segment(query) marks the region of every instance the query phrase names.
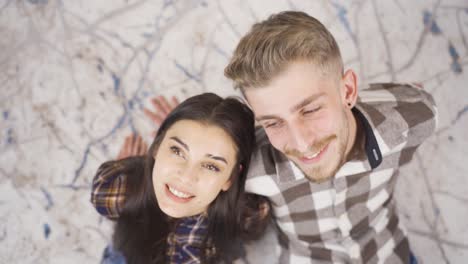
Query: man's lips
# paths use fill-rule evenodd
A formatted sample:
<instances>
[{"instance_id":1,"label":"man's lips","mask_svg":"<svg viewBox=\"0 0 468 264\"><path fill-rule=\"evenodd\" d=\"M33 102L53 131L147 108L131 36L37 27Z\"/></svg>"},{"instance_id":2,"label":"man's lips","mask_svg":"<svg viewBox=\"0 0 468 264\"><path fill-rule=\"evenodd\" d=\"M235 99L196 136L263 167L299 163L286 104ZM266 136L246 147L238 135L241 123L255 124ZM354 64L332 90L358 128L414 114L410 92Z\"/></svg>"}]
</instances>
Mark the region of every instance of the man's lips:
<instances>
[{"instance_id":1,"label":"man's lips","mask_svg":"<svg viewBox=\"0 0 468 264\"><path fill-rule=\"evenodd\" d=\"M289 149L285 148L283 152L288 156L296 160L301 163L312 164L320 161L327 151L331 142L336 141L338 137L335 135L330 135L308 147L310 149L313 151L302 152L295 149Z\"/></svg>"},{"instance_id":2,"label":"man's lips","mask_svg":"<svg viewBox=\"0 0 468 264\"><path fill-rule=\"evenodd\" d=\"M326 145L320 150L318 152L312 153L309 155L305 155L298 157L299 159L302 163L311 164L315 163L321 160L321 159L324 155L328 149L330 143L329 143Z\"/></svg>"},{"instance_id":3,"label":"man's lips","mask_svg":"<svg viewBox=\"0 0 468 264\"><path fill-rule=\"evenodd\" d=\"M196 196L192 194L181 190L174 186L173 185L165 184L165 191L167 196L171 199L176 202L183 203L189 202L191 200Z\"/></svg>"}]
</instances>

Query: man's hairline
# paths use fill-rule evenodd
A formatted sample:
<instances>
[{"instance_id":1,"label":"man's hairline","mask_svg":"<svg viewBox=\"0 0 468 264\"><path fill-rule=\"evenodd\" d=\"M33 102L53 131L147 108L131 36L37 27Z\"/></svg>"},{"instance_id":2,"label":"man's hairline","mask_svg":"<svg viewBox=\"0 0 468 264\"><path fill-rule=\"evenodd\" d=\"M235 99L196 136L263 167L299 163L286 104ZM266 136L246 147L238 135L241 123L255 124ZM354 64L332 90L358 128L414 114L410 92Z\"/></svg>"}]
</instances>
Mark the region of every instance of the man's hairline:
<instances>
[{"instance_id":1,"label":"man's hairline","mask_svg":"<svg viewBox=\"0 0 468 264\"><path fill-rule=\"evenodd\" d=\"M234 88L240 90L242 98L244 99L244 103L252 110L253 110L249 103L248 99L246 95L246 90L256 90L265 88L273 82L275 78L282 74L294 63L303 62L303 61L308 62L310 62L316 66L317 66L317 63L309 60L303 59L298 59L287 63L286 66L271 78L268 79L263 85L259 86L253 86L243 87L239 85L235 85ZM322 69L326 67L317 67L321 69L321 73L325 75L329 75L333 73L334 71L336 75L336 71L330 69L326 70ZM344 68L343 63L340 59L340 69L338 70L338 76L341 77L344 75Z\"/></svg>"},{"instance_id":2,"label":"man's hairline","mask_svg":"<svg viewBox=\"0 0 468 264\"><path fill-rule=\"evenodd\" d=\"M288 61L280 68L278 72L274 74L269 78L259 85L255 86L249 86L243 87L237 84L234 85L234 88L240 90L243 97L246 99L245 92L247 90L260 89L265 87L271 84L277 77L286 72L289 67L294 64L303 62L308 63L318 68L320 73L324 75L336 74L337 72L340 77L344 75L344 67L343 62L341 56L338 58L331 59L324 65L319 63L313 60L305 58L295 59ZM339 68L338 70L334 70L336 64L331 61L338 60Z\"/></svg>"}]
</instances>

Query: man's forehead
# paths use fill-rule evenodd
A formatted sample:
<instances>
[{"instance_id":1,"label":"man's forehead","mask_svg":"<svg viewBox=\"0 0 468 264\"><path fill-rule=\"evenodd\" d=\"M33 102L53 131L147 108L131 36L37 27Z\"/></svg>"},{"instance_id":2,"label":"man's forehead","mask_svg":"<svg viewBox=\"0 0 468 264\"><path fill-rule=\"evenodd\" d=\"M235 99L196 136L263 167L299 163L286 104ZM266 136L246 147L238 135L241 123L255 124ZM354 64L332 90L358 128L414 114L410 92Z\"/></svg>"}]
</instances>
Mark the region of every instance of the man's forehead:
<instances>
[{"instance_id":1,"label":"man's forehead","mask_svg":"<svg viewBox=\"0 0 468 264\"><path fill-rule=\"evenodd\" d=\"M242 94L244 98L250 105L254 105L258 102L263 102L261 103L280 101L296 104L304 100L309 97L315 97L330 92L337 83L330 79L310 80L304 79L300 81L273 83L267 86L255 88L245 89Z\"/></svg>"},{"instance_id":2,"label":"man's forehead","mask_svg":"<svg viewBox=\"0 0 468 264\"><path fill-rule=\"evenodd\" d=\"M261 89L261 88L256 91L248 91L244 95L245 101L248 106L253 110L256 116L269 113L281 111L282 112L294 112L299 110L303 107L308 105L327 95L324 91L311 89L305 92L299 93L289 93L286 91L282 94L273 95L269 93L268 89Z\"/></svg>"}]
</instances>

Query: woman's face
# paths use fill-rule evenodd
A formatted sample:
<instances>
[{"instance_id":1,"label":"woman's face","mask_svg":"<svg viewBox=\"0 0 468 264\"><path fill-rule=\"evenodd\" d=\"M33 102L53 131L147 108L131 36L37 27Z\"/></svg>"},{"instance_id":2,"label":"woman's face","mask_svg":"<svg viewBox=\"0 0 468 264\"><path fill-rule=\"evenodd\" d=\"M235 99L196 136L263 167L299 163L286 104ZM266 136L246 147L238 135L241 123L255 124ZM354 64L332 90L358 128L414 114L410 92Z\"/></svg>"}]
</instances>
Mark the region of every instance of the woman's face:
<instances>
[{"instance_id":1,"label":"woman's face","mask_svg":"<svg viewBox=\"0 0 468 264\"><path fill-rule=\"evenodd\" d=\"M196 215L205 212L212 201L216 198L220 191L225 191L231 186L230 176L236 161L237 150L234 143L226 132L219 127L189 120L182 120L177 122L170 127L161 143L155 156L155 162L152 173L154 189L159 206L163 212L172 217L178 218Z\"/></svg>"}]
</instances>

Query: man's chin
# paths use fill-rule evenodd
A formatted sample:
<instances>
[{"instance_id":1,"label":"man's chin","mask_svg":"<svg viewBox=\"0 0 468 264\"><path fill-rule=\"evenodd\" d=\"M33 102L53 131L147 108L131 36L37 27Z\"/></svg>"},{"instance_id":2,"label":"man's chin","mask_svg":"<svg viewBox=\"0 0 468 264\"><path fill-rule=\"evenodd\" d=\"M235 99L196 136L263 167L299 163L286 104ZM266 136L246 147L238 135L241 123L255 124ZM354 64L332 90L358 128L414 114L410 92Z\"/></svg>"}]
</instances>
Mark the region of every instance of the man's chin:
<instances>
[{"instance_id":1,"label":"man's chin","mask_svg":"<svg viewBox=\"0 0 468 264\"><path fill-rule=\"evenodd\" d=\"M327 168L323 168L322 166L313 168L306 166L300 166L297 162L296 165L304 174L307 178L313 182L319 183L324 182L334 177L334 170Z\"/></svg>"},{"instance_id":2,"label":"man's chin","mask_svg":"<svg viewBox=\"0 0 468 264\"><path fill-rule=\"evenodd\" d=\"M305 164L299 160L294 156L287 156L289 160L293 162L296 166L309 180L313 182L320 183L328 180L333 177L334 173L337 171L326 167L327 164L321 163L320 165L318 164Z\"/></svg>"},{"instance_id":3,"label":"man's chin","mask_svg":"<svg viewBox=\"0 0 468 264\"><path fill-rule=\"evenodd\" d=\"M315 183L321 183L327 181L333 177L331 176L321 176L317 177L316 174L314 176L307 174L306 173L306 177L311 181Z\"/></svg>"}]
</instances>

